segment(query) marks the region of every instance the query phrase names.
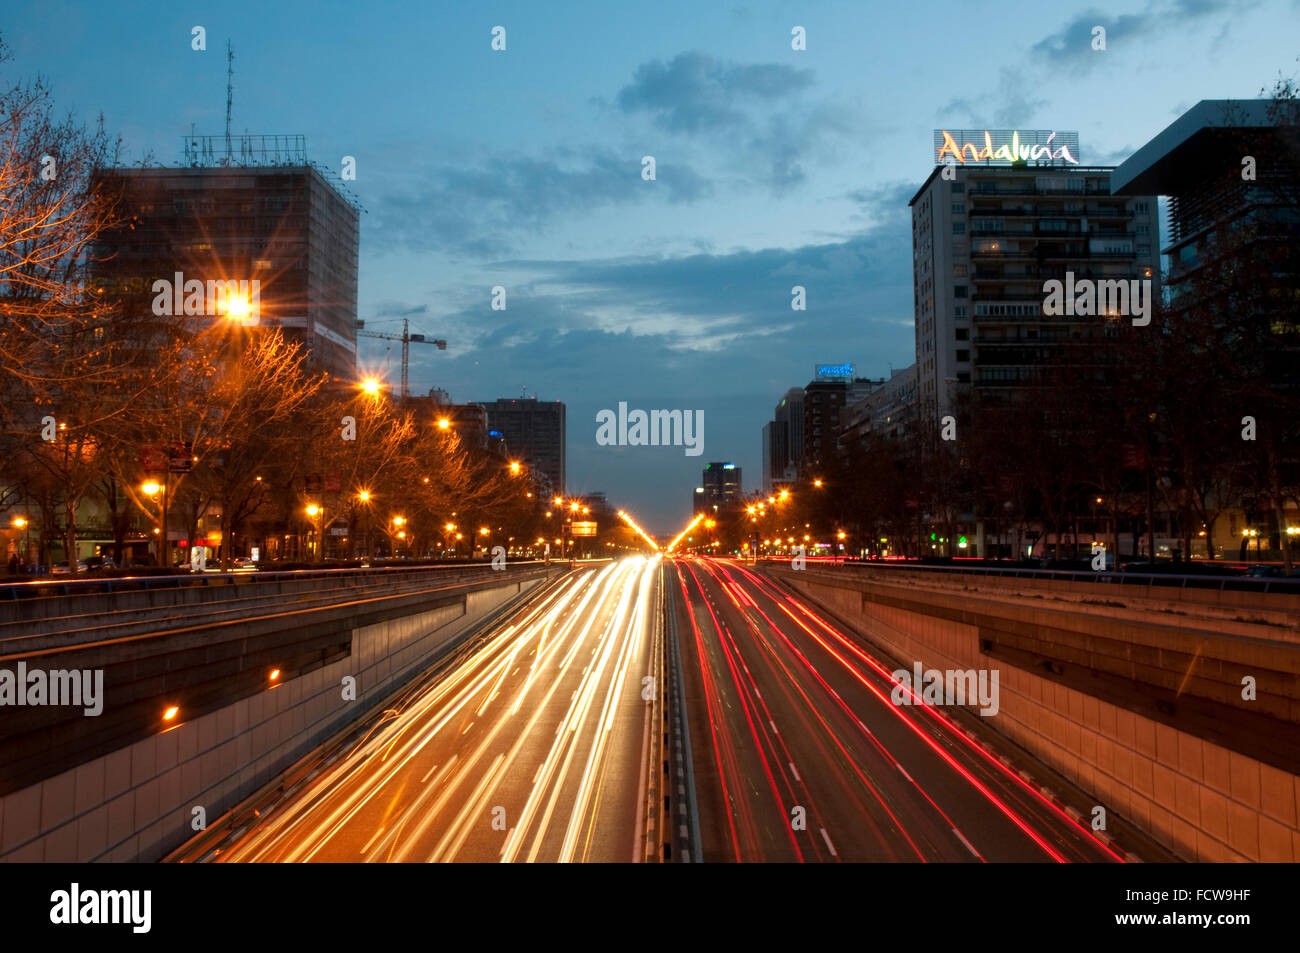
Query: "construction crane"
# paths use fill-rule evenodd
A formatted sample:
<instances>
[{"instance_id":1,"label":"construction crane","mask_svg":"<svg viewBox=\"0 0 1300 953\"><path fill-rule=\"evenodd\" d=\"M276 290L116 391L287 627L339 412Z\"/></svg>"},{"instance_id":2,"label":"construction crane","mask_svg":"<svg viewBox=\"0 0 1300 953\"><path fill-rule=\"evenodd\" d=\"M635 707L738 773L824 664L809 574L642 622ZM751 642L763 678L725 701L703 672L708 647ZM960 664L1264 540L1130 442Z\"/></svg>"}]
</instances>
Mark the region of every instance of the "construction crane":
<instances>
[{"instance_id":1,"label":"construction crane","mask_svg":"<svg viewBox=\"0 0 1300 953\"><path fill-rule=\"evenodd\" d=\"M401 336L392 334L364 330L364 320L357 320L357 335L393 341L400 341L402 346L401 355L401 391L403 399L409 396L408 381L409 355L409 343L419 343L434 344L441 350L446 350L446 341L441 339L431 339L422 334L409 334L409 324L407 319L403 319L403 330Z\"/></svg>"}]
</instances>

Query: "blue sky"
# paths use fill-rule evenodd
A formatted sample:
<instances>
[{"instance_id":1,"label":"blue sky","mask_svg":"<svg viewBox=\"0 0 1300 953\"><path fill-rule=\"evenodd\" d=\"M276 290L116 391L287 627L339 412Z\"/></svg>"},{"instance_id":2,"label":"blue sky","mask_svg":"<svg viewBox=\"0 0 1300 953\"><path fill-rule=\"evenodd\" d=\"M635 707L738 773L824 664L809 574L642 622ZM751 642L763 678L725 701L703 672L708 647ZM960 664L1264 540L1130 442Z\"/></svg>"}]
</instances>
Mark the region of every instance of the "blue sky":
<instances>
[{"instance_id":1,"label":"blue sky","mask_svg":"<svg viewBox=\"0 0 1300 953\"><path fill-rule=\"evenodd\" d=\"M338 169L344 154L357 157L354 191L363 206L359 308L370 329L412 329L449 340L447 351L412 347L412 391L443 387L459 402L529 394L567 402L570 492L605 491L653 531L668 532L685 522L704 462L729 459L743 466L747 490L760 482L760 428L785 389L808 382L816 363L854 362L860 374L881 377L913 360L909 201L930 170L933 127L1077 128L1087 164L1117 164L1200 99L1250 97L1297 68L1300 3L1193 0L1092 4L996 3L535 3L79 3L44 0L10 7L1 28L14 54L7 75L46 75L60 105L122 134L129 157L178 162L182 135L220 133L224 127L226 39L235 49L234 132L305 134L312 159ZM623 401L633 408L703 410L704 456L687 458L680 447L597 447L595 413ZM366 339L362 361L397 375L397 349ZM807 288L808 310L791 311L790 288ZM194 25L207 30L207 52L190 50ZM489 308L494 285L507 288L506 311ZM657 180L641 179L643 155L656 158ZM1095 25L1107 29L1106 52L1090 48ZM807 50L791 50L791 28L806 29ZM506 51L490 49L496 25L506 27Z\"/></svg>"}]
</instances>

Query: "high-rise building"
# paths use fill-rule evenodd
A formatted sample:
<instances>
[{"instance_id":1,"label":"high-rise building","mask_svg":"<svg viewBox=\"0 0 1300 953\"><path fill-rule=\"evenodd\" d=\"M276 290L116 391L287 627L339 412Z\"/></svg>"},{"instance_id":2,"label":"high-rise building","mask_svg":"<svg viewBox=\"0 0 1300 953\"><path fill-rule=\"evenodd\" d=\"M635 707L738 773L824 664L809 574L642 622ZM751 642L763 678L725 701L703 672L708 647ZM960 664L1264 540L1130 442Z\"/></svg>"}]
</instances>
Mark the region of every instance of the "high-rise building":
<instances>
[{"instance_id":1,"label":"high-rise building","mask_svg":"<svg viewBox=\"0 0 1300 953\"><path fill-rule=\"evenodd\" d=\"M696 488L693 498L693 509L695 513L719 511L732 504L738 504L743 496L741 467L729 462L710 462L704 469L702 475L702 486Z\"/></svg>"},{"instance_id":2,"label":"high-rise building","mask_svg":"<svg viewBox=\"0 0 1300 953\"><path fill-rule=\"evenodd\" d=\"M797 469L798 475L802 476L824 464L837 448L842 421L841 416L843 409L852 399L864 397L873 391L881 382L855 377L852 363L833 365L817 365L814 378L803 390L803 445Z\"/></svg>"},{"instance_id":3,"label":"high-rise building","mask_svg":"<svg viewBox=\"0 0 1300 953\"><path fill-rule=\"evenodd\" d=\"M504 439L509 455L531 469L535 478L544 480L547 485L546 493L565 495L566 479L566 421L565 404L559 401L541 401L534 397L500 398L491 402L479 402L486 408L489 431L497 431Z\"/></svg>"},{"instance_id":4,"label":"high-rise building","mask_svg":"<svg viewBox=\"0 0 1300 953\"><path fill-rule=\"evenodd\" d=\"M804 390L798 387L789 389L775 407L772 421L763 426L763 469L762 484L764 493L770 493L775 482L792 481L796 478L798 462L802 455L803 443L803 418Z\"/></svg>"},{"instance_id":5,"label":"high-rise building","mask_svg":"<svg viewBox=\"0 0 1300 953\"><path fill-rule=\"evenodd\" d=\"M238 151L224 161L214 157L211 136L186 140L188 168L116 168L99 174L119 197L123 225L105 233L97 246L99 283L131 309L158 314L159 300L165 312L219 318L227 288L238 293L250 313L243 324L283 328L288 337L304 343L310 363L343 381L355 378L359 223L359 209L307 159L303 137L237 137ZM169 291L160 295L158 281L167 282ZM190 297L190 283L199 293Z\"/></svg>"},{"instance_id":6,"label":"high-rise building","mask_svg":"<svg viewBox=\"0 0 1300 953\"><path fill-rule=\"evenodd\" d=\"M1169 244L1164 248L1167 326L1189 329L1201 352L1189 351L1186 358L1224 370L1197 376L1205 415L1226 418L1234 435L1243 413L1273 440L1276 473L1300 473L1300 373L1300 319L1295 302L1300 272L1300 106L1290 99L1201 100L1113 171L1113 191L1124 196L1155 194L1168 197ZM1250 535L1268 539L1268 547L1277 553L1296 538L1291 530L1300 519L1293 495L1256 490L1235 498L1228 480L1213 498L1227 510L1205 528L1219 553L1240 546L1243 559ZM1223 457L1236 457L1227 447Z\"/></svg>"},{"instance_id":7,"label":"high-rise building","mask_svg":"<svg viewBox=\"0 0 1300 953\"><path fill-rule=\"evenodd\" d=\"M891 376L867 395L846 405L842 414L840 445L844 447L863 440L870 434L892 438L902 437L909 432L914 422L916 390L916 365L912 364L905 368L891 371Z\"/></svg>"},{"instance_id":8,"label":"high-rise building","mask_svg":"<svg viewBox=\"0 0 1300 953\"><path fill-rule=\"evenodd\" d=\"M952 411L959 389L973 387L986 394L1004 396L1033 380L1039 367L1058 358L1082 334L1080 321L1071 316L1051 317L1044 314L1045 281L1073 278L1089 280L1150 280L1151 301L1159 301L1157 201L1152 195L1113 195L1110 168L1079 165L1077 134L1030 131L936 131L936 166L912 199L917 397L920 418L933 422Z\"/></svg>"}]
</instances>

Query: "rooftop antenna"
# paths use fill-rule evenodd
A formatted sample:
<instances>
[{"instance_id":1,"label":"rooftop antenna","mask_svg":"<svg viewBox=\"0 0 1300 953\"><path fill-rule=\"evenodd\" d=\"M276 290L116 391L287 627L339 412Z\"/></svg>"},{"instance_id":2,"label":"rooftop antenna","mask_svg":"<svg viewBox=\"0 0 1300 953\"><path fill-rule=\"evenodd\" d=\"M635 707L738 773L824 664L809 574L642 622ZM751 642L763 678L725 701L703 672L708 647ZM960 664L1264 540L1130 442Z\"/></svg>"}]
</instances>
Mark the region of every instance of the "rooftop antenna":
<instances>
[{"instance_id":1,"label":"rooftop antenna","mask_svg":"<svg viewBox=\"0 0 1300 953\"><path fill-rule=\"evenodd\" d=\"M233 52L230 41L228 39L227 48L228 69L226 105L225 140L226 148L226 164L229 165L231 161L231 117L233 93Z\"/></svg>"}]
</instances>

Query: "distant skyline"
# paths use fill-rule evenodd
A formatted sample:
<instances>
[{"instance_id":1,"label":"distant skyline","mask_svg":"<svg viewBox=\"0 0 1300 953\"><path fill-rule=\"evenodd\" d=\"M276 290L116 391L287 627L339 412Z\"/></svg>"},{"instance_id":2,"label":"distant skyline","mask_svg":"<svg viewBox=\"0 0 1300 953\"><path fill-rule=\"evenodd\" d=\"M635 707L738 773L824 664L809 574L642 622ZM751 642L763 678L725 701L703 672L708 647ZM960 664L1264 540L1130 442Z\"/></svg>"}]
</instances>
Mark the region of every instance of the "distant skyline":
<instances>
[{"instance_id":1,"label":"distant skyline","mask_svg":"<svg viewBox=\"0 0 1300 953\"><path fill-rule=\"evenodd\" d=\"M761 483L760 429L787 388L807 384L817 363L854 363L860 376L883 377L913 361L910 211L906 204L933 166L932 131L937 127L1078 129L1083 164L1117 165L1200 99L1251 98L1297 70L1299 3L1184 0L1062 6L1029 2L914 4L659 3L649 7L603 3L431 5L392 3L72 3L56 0L9 9L1 30L14 58L2 67L6 83L40 74L50 81L58 108L122 135L127 160L178 164L183 136L224 131L227 38L235 48L233 132L304 134L312 160L339 171L343 155L356 157L357 179L346 184L362 204L359 315L372 330L411 329L448 340L447 350L411 348L411 391L444 388L458 403L528 395L567 403L569 492L604 492L653 533L672 534L690 519L690 496L709 460L736 462L752 491ZM600 446L596 440L598 411L631 408L701 410L705 416L702 456L686 456L681 447ZM399 382L398 348L361 338L361 364ZM791 286L807 288L807 311L791 311ZM194 25L206 28L206 52L190 50ZM506 311L491 310L492 287L506 288ZM805 27L807 50L790 49L794 26ZM1106 27L1107 51L1092 50L1092 30ZM490 49L496 25L506 27L506 51ZM641 179L645 155L656 157L656 181Z\"/></svg>"}]
</instances>

